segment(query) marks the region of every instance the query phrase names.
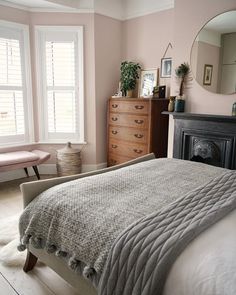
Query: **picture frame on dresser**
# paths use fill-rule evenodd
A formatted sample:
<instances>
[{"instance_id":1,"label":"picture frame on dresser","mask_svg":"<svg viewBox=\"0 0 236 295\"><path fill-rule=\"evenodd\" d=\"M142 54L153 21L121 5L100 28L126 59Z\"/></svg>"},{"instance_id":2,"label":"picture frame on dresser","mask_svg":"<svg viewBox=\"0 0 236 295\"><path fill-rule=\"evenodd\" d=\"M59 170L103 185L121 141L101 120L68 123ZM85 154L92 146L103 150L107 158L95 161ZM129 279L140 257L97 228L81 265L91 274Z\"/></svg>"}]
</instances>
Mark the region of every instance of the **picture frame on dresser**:
<instances>
[{"instance_id":1,"label":"picture frame on dresser","mask_svg":"<svg viewBox=\"0 0 236 295\"><path fill-rule=\"evenodd\" d=\"M159 69L160 68L155 68L151 69L145 69L141 70L140 80L139 87L138 96L142 98L148 98L152 97L153 93L153 88L158 85Z\"/></svg>"}]
</instances>

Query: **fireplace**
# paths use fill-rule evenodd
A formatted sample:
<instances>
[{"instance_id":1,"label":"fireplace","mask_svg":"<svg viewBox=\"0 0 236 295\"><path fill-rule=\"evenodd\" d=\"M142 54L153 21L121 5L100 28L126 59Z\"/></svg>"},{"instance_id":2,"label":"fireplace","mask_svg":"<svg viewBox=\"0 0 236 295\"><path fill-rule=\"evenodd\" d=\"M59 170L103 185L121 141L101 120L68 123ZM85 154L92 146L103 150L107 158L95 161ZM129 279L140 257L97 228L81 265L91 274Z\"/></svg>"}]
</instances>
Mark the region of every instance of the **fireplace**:
<instances>
[{"instance_id":1,"label":"fireplace","mask_svg":"<svg viewBox=\"0 0 236 295\"><path fill-rule=\"evenodd\" d=\"M201 162L220 167L231 169L236 169L236 117L229 116L209 115L185 113L168 113L173 115L175 122L173 158L177 158Z\"/></svg>"}]
</instances>

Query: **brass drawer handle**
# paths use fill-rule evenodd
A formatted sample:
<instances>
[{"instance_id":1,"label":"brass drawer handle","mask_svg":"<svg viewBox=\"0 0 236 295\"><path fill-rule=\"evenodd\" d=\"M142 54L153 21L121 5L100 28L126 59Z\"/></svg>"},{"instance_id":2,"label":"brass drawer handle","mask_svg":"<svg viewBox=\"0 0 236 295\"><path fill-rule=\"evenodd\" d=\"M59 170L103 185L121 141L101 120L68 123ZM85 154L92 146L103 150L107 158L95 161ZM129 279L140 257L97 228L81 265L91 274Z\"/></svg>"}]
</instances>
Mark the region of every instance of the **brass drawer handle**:
<instances>
[{"instance_id":1,"label":"brass drawer handle","mask_svg":"<svg viewBox=\"0 0 236 295\"><path fill-rule=\"evenodd\" d=\"M112 146L111 144L112 148L117 148L119 146L112 144Z\"/></svg>"},{"instance_id":2,"label":"brass drawer handle","mask_svg":"<svg viewBox=\"0 0 236 295\"><path fill-rule=\"evenodd\" d=\"M143 135L141 134L135 134L133 135L137 138L143 138Z\"/></svg>"},{"instance_id":3,"label":"brass drawer handle","mask_svg":"<svg viewBox=\"0 0 236 295\"><path fill-rule=\"evenodd\" d=\"M114 108L117 108L118 106L118 104L112 104L113 109Z\"/></svg>"},{"instance_id":4,"label":"brass drawer handle","mask_svg":"<svg viewBox=\"0 0 236 295\"><path fill-rule=\"evenodd\" d=\"M143 120L135 120L135 123L140 124L141 124L145 121Z\"/></svg>"},{"instance_id":5,"label":"brass drawer handle","mask_svg":"<svg viewBox=\"0 0 236 295\"><path fill-rule=\"evenodd\" d=\"M144 151L141 150L133 149L134 152L138 154L140 154Z\"/></svg>"},{"instance_id":6,"label":"brass drawer handle","mask_svg":"<svg viewBox=\"0 0 236 295\"><path fill-rule=\"evenodd\" d=\"M112 121L117 121L119 119L116 117L112 117Z\"/></svg>"},{"instance_id":7,"label":"brass drawer handle","mask_svg":"<svg viewBox=\"0 0 236 295\"><path fill-rule=\"evenodd\" d=\"M140 110L141 109L145 108L143 107L145 106L136 105L135 108Z\"/></svg>"},{"instance_id":8,"label":"brass drawer handle","mask_svg":"<svg viewBox=\"0 0 236 295\"><path fill-rule=\"evenodd\" d=\"M113 130L112 129L112 134L117 134L118 132L119 131Z\"/></svg>"}]
</instances>

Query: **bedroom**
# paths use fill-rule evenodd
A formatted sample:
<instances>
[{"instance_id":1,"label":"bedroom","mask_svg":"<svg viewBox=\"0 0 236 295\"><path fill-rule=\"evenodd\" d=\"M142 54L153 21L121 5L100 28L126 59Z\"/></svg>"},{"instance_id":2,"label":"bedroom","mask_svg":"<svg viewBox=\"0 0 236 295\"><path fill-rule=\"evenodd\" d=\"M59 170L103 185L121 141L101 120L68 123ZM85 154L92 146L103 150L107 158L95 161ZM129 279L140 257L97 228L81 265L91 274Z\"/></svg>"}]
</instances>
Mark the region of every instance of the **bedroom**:
<instances>
[{"instance_id":1,"label":"bedroom","mask_svg":"<svg viewBox=\"0 0 236 295\"><path fill-rule=\"evenodd\" d=\"M235 0L221 1L198 1L176 0L159 3L159 1L124 1L123 6L117 1L80 1L79 11L68 12L78 5L77 1L37 1L37 4L31 4L36 1L0 1L0 20L8 22L22 24L29 28L30 36L31 73L32 103L32 121L29 130L31 129L31 136L29 143L20 148L9 144L10 147L2 145L0 149L1 153L22 150L26 151L39 150L51 153L50 159L39 167L40 174L52 174L56 173L55 162L55 151L64 147L68 139L50 141L43 136L44 124L42 113L39 109L38 104L41 97L38 91L38 85L40 77L35 40L35 27L50 26L84 26L84 33L84 137L80 140L87 143L72 146L82 148L82 172L104 168L106 164L106 128L107 99L117 91L120 73L119 68L122 60L132 60L140 63L144 69L160 68L161 59L170 41L173 48L169 48L167 54L172 57L174 69L183 62L190 62L190 53L193 42L200 29L212 18L223 12L236 9ZM230 116L233 104L236 100L236 95L220 95L204 90L194 79L186 92L187 96L186 107L186 112ZM10 271L5 275L9 281L17 284L16 291L21 294L31 294L30 288L39 289L39 294L67 294L59 277L55 278L50 271L49 276L52 276L51 284L41 269L35 267L34 271L41 279L31 279L34 274L14 276ZM23 169L0 173L0 181L9 181L16 178L19 184L25 175ZM172 78L161 78L161 83L168 86L169 94L175 95L178 88L174 75ZM11 215L19 210L19 205L15 205L13 196L13 204L3 203L1 217ZM170 115L169 126L168 156L172 157L173 148L174 120ZM1 190L4 195L9 183L1 182ZM41 4L41 9L36 9L36 6ZM45 12L53 9L57 12ZM67 7L68 2L72 7ZM22 285L26 285L25 291ZM72 139L72 143L77 142Z\"/></svg>"}]
</instances>

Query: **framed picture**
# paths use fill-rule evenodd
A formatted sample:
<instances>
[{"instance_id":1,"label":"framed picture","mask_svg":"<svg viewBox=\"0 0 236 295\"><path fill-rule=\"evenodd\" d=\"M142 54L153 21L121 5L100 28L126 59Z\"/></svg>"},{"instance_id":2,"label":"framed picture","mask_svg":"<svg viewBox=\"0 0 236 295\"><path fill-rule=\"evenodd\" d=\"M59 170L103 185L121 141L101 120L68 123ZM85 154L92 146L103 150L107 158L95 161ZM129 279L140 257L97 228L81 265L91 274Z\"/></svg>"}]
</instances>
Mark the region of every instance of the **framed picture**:
<instances>
[{"instance_id":1,"label":"framed picture","mask_svg":"<svg viewBox=\"0 0 236 295\"><path fill-rule=\"evenodd\" d=\"M164 78L169 78L171 77L172 65L172 58L162 58L161 61L161 77Z\"/></svg>"},{"instance_id":2,"label":"framed picture","mask_svg":"<svg viewBox=\"0 0 236 295\"><path fill-rule=\"evenodd\" d=\"M158 76L159 70L157 69L150 69L146 70L141 70L140 82L139 87L139 97L151 97L153 93L153 88L158 85Z\"/></svg>"},{"instance_id":3,"label":"framed picture","mask_svg":"<svg viewBox=\"0 0 236 295\"><path fill-rule=\"evenodd\" d=\"M213 65L205 64L204 69L203 84L204 85L211 85L212 79Z\"/></svg>"}]
</instances>

